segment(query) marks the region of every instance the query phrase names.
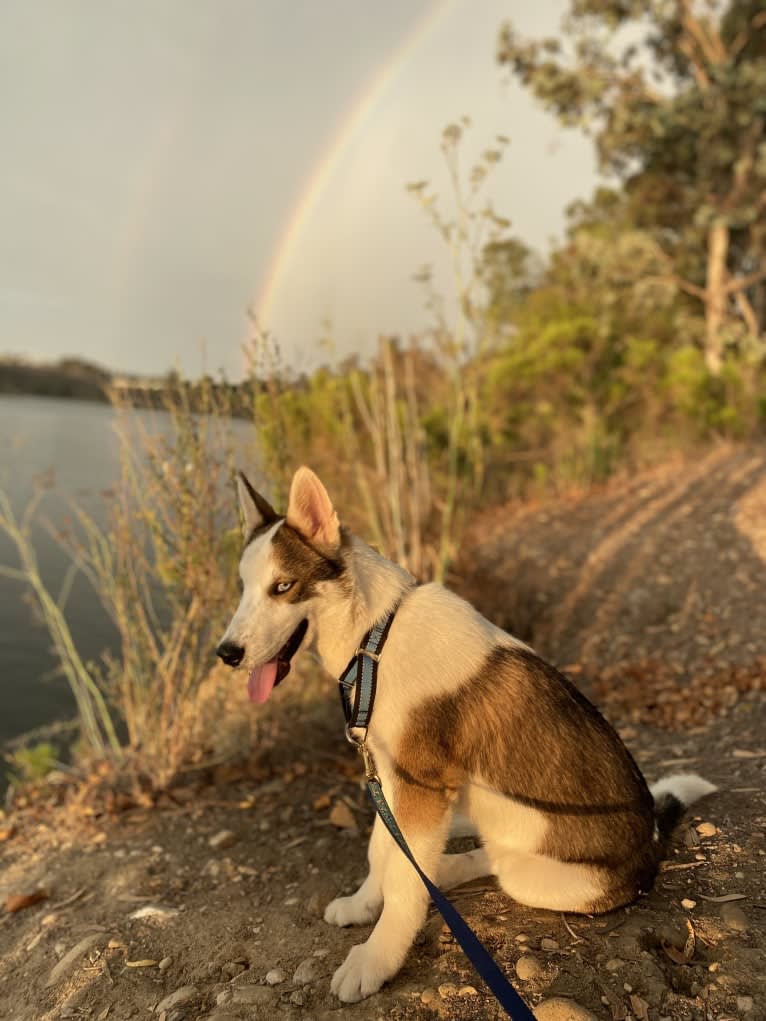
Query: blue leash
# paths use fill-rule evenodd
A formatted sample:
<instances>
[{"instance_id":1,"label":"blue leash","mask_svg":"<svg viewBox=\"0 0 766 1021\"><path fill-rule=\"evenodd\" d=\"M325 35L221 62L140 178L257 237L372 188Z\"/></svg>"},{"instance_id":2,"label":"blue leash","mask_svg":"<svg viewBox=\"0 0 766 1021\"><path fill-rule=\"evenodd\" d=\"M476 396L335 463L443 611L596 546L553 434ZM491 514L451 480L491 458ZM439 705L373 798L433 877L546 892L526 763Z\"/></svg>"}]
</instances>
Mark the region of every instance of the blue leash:
<instances>
[{"instance_id":1,"label":"blue leash","mask_svg":"<svg viewBox=\"0 0 766 1021\"><path fill-rule=\"evenodd\" d=\"M535 1021L532 1012L471 928L451 902L423 871L412 853L384 795L371 753L367 745L367 732L374 702L378 667L382 650L398 607L394 607L376 623L367 634L339 681L341 701L346 719L346 736L358 749L363 758L368 791L376 811L393 839L410 862L424 884L433 902L474 967L510 1018L514 1021ZM353 706L350 693L355 688Z\"/></svg>"}]
</instances>

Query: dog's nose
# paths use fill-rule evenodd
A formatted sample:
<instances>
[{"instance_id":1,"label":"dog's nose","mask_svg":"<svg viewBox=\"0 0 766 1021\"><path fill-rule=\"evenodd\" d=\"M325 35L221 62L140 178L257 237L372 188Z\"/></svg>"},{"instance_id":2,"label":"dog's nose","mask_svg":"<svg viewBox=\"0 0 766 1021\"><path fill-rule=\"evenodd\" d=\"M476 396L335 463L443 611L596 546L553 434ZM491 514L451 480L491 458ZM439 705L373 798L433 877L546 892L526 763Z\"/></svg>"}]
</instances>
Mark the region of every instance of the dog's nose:
<instances>
[{"instance_id":1,"label":"dog's nose","mask_svg":"<svg viewBox=\"0 0 766 1021\"><path fill-rule=\"evenodd\" d=\"M241 663L245 652L244 648L230 641L224 641L216 648L216 654L227 666L236 667Z\"/></svg>"}]
</instances>

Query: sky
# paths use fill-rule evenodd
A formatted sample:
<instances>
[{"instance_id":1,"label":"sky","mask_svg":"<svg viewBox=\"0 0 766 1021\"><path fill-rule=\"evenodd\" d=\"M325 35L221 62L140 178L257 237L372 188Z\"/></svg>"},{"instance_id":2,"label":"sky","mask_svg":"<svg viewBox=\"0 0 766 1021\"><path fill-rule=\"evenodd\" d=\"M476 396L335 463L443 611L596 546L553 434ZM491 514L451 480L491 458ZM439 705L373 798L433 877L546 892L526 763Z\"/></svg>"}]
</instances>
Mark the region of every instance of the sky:
<instances>
[{"instance_id":1,"label":"sky","mask_svg":"<svg viewBox=\"0 0 766 1021\"><path fill-rule=\"evenodd\" d=\"M442 281L443 246L404 185L426 178L450 208L440 140L443 127L465 115L473 121L463 146L467 163L502 133L512 140L489 192L496 210L511 219L513 232L542 252L562 233L564 208L572 199L589 195L597 181L592 146L581 134L561 129L494 60L498 27L509 17L524 35L556 34L566 0L386 0L161 0L3 0L0 20L0 352L45 359L75 354L120 371L160 374L175 366L188 375L224 370L231 379L242 376L249 307L277 339L284 359L296 369L310 368L327 354L317 342L330 331L336 355L370 352L379 334L418 332L429 322L413 273L425 263L434 264Z\"/></svg>"}]
</instances>

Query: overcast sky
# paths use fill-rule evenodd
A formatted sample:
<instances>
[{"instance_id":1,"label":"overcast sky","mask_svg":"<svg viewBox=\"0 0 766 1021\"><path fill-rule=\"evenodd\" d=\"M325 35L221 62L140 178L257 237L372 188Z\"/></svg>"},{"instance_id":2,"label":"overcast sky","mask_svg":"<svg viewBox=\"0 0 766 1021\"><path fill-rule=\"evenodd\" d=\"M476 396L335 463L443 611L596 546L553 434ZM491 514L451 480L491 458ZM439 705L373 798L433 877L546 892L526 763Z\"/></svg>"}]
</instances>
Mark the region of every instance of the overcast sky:
<instances>
[{"instance_id":1,"label":"overcast sky","mask_svg":"<svg viewBox=\"0 0 766 1021\"><path fill-rule=\"evenodd\" d=\"M439 138L444 125L466 114L473 120L466 155L488 147L499 131L513 140L492 189L495 207L513 220L514 231L541 250L562 230L564 206L594 188L595 172L591 147L582 136L561 130L494 62L498 25L509 16L525 34L554 33L565 5L564 0L386 0L46 0L3 0L0 11L0 351L47 358L74 353L118 369L158 374L177 364L190 375L206 368L240 376L247 307L253 305L279 340L286 357L298 368L314 364L323 320L330 321L338 352L369 350L378 333L417 330L426 320L412 274L421 264L440 259L439 242L404 187L406 182L427 178L444 188Z\"/></svg>"}]
</instances>

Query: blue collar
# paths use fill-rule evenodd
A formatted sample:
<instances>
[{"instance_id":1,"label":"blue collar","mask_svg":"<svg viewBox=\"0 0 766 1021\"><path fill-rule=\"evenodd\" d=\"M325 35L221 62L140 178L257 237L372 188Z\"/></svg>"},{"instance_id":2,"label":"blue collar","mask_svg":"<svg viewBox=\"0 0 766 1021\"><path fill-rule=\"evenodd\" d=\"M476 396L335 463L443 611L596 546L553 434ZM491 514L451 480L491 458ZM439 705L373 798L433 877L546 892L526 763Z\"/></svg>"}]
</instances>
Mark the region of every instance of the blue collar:
<instances>
[{"instance_id":1,"label":"blue collar","mask_svg":"<svg viewBox=\"0 0 766 1021\"><path fill-rule=\"evenodd\" d=\"M346 735L356 745L366 738L366 732L371 719L375 698L378 667L382 651L400 603L398 603L378 620L366 634L339 680L340 695L346 721ZM353 705L351 699L351 688L354 688ZM355 731L361 731L361 734L355 735Z\"/></svg>"}]
</instances>

